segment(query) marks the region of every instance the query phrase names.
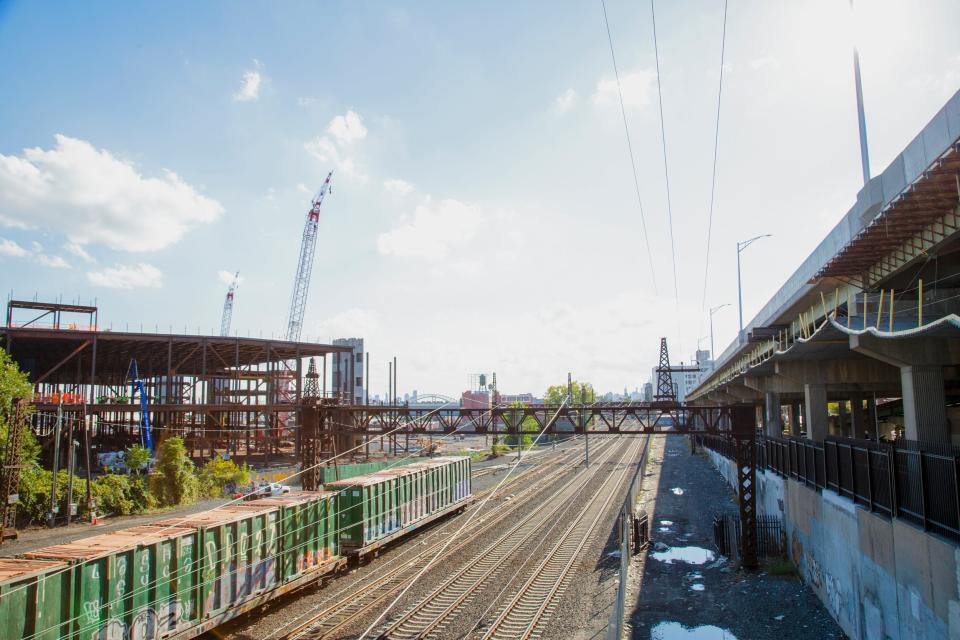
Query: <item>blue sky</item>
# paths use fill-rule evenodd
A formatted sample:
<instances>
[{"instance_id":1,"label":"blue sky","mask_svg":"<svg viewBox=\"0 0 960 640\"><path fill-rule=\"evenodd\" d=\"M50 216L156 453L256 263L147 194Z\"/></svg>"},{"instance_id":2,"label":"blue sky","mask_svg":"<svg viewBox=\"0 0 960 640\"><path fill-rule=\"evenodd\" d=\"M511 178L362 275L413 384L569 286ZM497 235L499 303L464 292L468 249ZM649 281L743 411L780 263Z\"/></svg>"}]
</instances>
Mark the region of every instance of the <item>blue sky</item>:
<instances>
[{"instance_id":1,"label":"blue sky","mask_svg":"<svg viewBox=\"0 0 960 640\"><path fill-rule=\"evenodd\" d=\"M20 297L97 299L103 327L217 328L226 285L218 272L241 271L233 327L242 335L278 335L283 331L305 210L328 170L335 170L333 191L324 206L304 334L313 339L362 334L373 354L373 393L385 391L386 361L395 354L401 361L401 388L457 394L471 372L496 370L501 389L538 392L572 372L604 389L632 388L647 380L661 335L669 336L676 361L708 343L702 294L722 11L721 0L657 3L657 19L680 297L674 300L649 4L609 0L608 7L654 259L656 286L650 274L599 2L365 3L0 3L0 286ZM852 21L844 0L773 3L730 1L708 306L736 301L734 242L759 233L774 234L745 253L744 315L751 317L855 200L860 178L850 50L854 33L860 42L873 171L878 174L960 85L960 5L950 0L861 2ZM735 336L736 310L714 316L718 350Z\"/></svg>"}]
</instances>

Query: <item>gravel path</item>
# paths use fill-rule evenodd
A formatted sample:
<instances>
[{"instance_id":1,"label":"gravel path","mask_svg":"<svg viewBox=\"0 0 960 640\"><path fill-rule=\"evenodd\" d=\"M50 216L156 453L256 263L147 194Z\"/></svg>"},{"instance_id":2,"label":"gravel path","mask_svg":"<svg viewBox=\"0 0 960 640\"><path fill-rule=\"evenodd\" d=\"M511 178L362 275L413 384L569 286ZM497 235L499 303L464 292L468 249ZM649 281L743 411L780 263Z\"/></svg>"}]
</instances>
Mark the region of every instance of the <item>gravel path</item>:
<instances>
[{"instance_id":1,"label":"gravel path","mask_svg":"<svg viewBox=\"0 0 960 640\"><path fill-rule=\"evenodd\" d=\"M705 456L690 454L688 439L679 435L655 439L663 443L653 449L643 492L647 512L651 514L651 547L648 553L638 556L631 568L631 591L635 597L627 605L632 638L728 638L732 640L833 639L845 637L817 598L796 575L771 575L766 567L752 573L734 569L723 557L713 558L713 515L718 512L736 512L735 496ZM680 555L681 559L669 560L670 555ZM720 636L720 628L731 635ZM663 633L669 627L674 635ZM700 636L691 630L699 628Z\"/></svg>"}]
</instances>

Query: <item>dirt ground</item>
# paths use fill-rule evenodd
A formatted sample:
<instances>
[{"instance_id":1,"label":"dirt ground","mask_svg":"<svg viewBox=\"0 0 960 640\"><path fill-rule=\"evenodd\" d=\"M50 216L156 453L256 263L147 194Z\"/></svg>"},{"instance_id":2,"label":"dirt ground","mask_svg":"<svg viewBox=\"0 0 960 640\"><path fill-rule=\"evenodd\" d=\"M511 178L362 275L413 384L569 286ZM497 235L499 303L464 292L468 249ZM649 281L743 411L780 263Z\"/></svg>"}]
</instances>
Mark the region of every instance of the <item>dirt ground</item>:
<instances>
[{"instance_id":1,"label":"dirt ground","mask_svg":"<svg viewBox=\"0 0 960 640\"><path fill-rule=\"evenodd\" d=\"M804 585L796 574L772 575L773 563L767 563L758 571L747 572L737 569L724 557L717 555L713 540L713 516L719 512L737 512L735 496L722 477L703 454L691 454L688 438L681 436L655 437L641 497L650 516L651 544L647 553L636 556L631 569L627 609L631 637L637 639L671 640L682 638L689 640L726 639L734 640L835 639L846 637L812 591Z\"/></svg>"}]
</instances>

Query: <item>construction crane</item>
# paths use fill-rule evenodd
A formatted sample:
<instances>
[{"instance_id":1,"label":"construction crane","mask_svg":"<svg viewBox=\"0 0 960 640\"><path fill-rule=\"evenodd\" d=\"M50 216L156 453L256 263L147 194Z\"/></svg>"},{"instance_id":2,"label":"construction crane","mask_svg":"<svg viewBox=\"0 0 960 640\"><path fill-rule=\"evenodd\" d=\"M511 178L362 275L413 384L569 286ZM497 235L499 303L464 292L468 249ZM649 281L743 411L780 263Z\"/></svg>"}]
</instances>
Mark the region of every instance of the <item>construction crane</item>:
<instances>
[{"instance_id":1,"label":"construction crane","mask_svg":"<svg viewBox=\"0 0 960 640\"><path fill-rule=\"evenodd\" d=\"M303 233L297 269L291 300L287 326L286 341L299 341L301 334L309 285L314 259L320 209L324 197L330 190L332 175L332 170L326 178L318 193L313 198L307 216Z\"/></svg>"},{"instance_id":2,"label":"construction crane","mask_svg":"<svg viewBox=\"0 0 960 640\"><path fill-rule=\"evenodd\" d=\"M222 316L220 336L228 336L230 331L232 318L233 306L235 294L238 284L239 276L239 272L236 272L232 281L229 286L225 299Z\"/></svg>"}]
</instances>

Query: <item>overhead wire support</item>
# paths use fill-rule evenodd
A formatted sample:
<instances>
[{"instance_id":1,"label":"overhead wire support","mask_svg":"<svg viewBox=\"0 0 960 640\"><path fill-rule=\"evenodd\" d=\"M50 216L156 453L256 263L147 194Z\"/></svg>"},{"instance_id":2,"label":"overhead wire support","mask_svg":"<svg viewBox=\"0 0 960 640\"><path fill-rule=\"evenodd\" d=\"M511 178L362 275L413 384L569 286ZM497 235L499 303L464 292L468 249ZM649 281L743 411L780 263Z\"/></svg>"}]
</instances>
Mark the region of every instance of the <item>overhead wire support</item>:
<instances>
[{"instance_id":1,"label":"overhead wire support","mask_svg":"<svg viewBox=\"0 0 960 640\"><path fill-rule=\"evenodd\" d=\"M632 170L632 174L639 208L643 233L652 281L654 286L654 294L658 291L654 266L640 190L636 165L625 108L610 27L605 4L605 0L601 0L602 7L617 89L624 127L627 146Z\"/></svg>"},{"instance_id":2,"label":"overhead wire support","mask_svg":"<svg viewBox=\"0 0 960 640\"><path fill-rule=\"evenodd\" d=\"M238 285L239 277L239 272L236 272L226 294L224 304L220 332L220 336L228 336L230 333L235 293Z\"/></svg>"},{"instance_id":3,"label":"overhead wire support","mask_svg":"<svg viewBox=\"0 0 960 640\"><path fill-rule=\"evenodd\" d=\"M301 334L309 286L314 260L320 210L324 197L330 190L332 175L332 170L326 178L318 193L312 199L310 208L307 213L302 239L298 263L290 305L286 335L286 341L299 341Z\"/></svg>"},{"instance_id":4,"label":"overhead wire support","mask_svg":"<svg viewBox=\"0 0 960 640\"><path fill-rule=\"evenodd\" d=\"M716 112L711 188L708 218L707 237L705 257L704 278L702 304L702 311L706 309L706 305L712 232L712 223L714 212L716 181L718 157L718 149L724 67L725 61L725 38L727 22L727 11L728 1L724 0L719 78L717 105Z\"/></svg>"},{"instance_id":5,"label":"overhead wire support","mask_svg":"<svg viewBox=\"0 0 960 640\"><path fill-rule=\"evenodd\" d=\"M650 0L655 57L661 134L663 153L668 218L674 281L675 298L679 304L679 292L677 268L672 212L672 207L669 176L668 166L667 151L661 81L660 60L657 36L654 4L656 0Z\"/></svg>"}]
</instances>

